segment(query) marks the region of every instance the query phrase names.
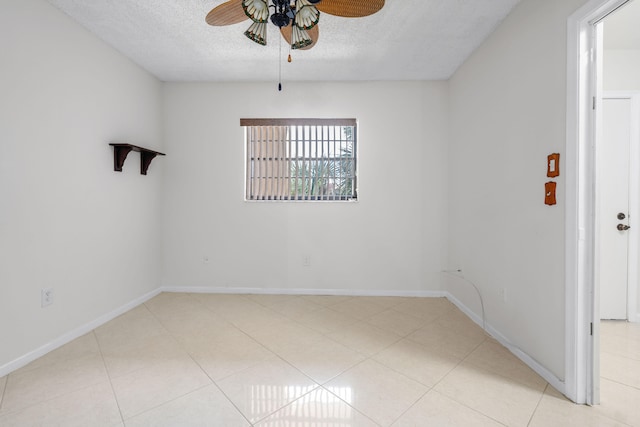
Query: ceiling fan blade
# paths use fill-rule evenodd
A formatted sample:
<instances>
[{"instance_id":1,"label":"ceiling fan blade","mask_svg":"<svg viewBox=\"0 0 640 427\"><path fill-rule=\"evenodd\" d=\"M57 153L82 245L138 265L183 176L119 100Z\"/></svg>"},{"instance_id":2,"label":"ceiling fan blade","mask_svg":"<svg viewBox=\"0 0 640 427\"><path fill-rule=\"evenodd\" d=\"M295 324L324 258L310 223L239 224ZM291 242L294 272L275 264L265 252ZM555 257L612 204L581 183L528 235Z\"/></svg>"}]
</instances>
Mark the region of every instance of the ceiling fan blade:
<instances>
[{"instance_id":1,"label":"ceiling fan blade","mask_svg":"<svg viewBox=\"0 0 640 427\"><path fill-rule=\"evenodd\" d=\"M341 17L362 17L371 15L379 11L385 5L385 0L323 0L318 3L315 6L322 12Z\"/></svg>"},{"instance_id":2,"label":"ceiling fan blade","mask_svg":"<svg viewBox=\"0 0 640 427\"><path fill-rule=\"evenodd\" d=\"M305 47L298 49L301 50L308 50L315 46L319 38L319 25L315 25L314 27L306 31L310 38L312 43ZM283 38L284 38L288 45L292 45L292 36L293 28L291 24L289 26L281 28L281 33Z\"/></svg>"},{"instance_id":3,"label":"ceiling fan blade","mask_svg":"<svg viewBox=\"0 0 640 427\"><path fill-rule=\"evenodd\" d=\"M216 7L209 12L206 17L206 21L209 25L216 26L223 26L230 25L242 22L250 18L245 13L242 4L242 0L230 0Z\"/></svg>"},{"instance_id":4,"label":"ceiling fan blade","mask_svg":"<svg viewBox=\"0 0 640 427\"><path fill-rule=\"evenodd\" d=\"M291 45L292 30L292 26L291 24L287 26L280 28L280 31L283 38L284 38L288 45Z\"/></svg>"}]
</instances>

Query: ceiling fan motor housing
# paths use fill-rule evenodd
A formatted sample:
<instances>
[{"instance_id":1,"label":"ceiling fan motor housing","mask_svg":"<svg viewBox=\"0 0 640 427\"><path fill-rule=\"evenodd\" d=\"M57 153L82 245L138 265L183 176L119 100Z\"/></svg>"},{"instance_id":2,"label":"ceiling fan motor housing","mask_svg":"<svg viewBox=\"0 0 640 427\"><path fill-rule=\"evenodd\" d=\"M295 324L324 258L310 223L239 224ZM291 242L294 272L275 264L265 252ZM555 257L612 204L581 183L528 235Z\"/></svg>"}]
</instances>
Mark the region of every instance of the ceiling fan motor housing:
<instances>
[{"instance_id":1,"label":"ceiling fan motor housing","mask_svg":"<svg viewBox=\"0 0 640 427\"><path fill-rule=\"evenodd\" d=\"M273 24L281 28L289 26L290 22L295 18L296 10L296 5L294 1L293 3L289 0L271 0L273 4L274 9L274 13L270 17ZM320 3L321 0L307 0L308 3L313 5Z\"/></svg>"},{"instance_id":2,"label":"ceiling fan motor housing","mask_svg":"<svg viewBox=\"0 0 640 427\"><path fill-rule=\"evenodd\" d=\"M272 14L271 19L272 23L280 28L288 26L290 22L291 18L284 13L274 12L276 13Z\"/></svg>"},{"instance_id":3,"label":"ceiling fan motor housing","mask_svg":"<svg viewBox=\"0 0 640 427\"><path fill-rule=\"evenodd\" d=\"M274 12L271 16L272 23L280 28L288 26L295 15L294 11L291 6L290 0L272 0Z\"/></svg>"}]
</instances>

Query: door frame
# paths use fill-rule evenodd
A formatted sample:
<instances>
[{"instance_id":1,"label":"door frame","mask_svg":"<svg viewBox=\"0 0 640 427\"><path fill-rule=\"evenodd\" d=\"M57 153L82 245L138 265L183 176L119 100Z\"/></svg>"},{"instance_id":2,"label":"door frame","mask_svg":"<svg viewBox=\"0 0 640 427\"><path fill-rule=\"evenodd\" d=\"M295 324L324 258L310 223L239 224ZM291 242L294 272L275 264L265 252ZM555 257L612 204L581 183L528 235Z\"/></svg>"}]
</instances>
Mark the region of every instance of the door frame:
<instances>
[{"instance_id":1,"label":"door frame","mask_svg":"<svg viewBox=\"0 0 640 427\"><path fill-rule=\"evenodd\" d=\"M566 174L565 263L565 395L577 403L593 405L599 403L599 296L595 276L596 232L595 177L597 116L595 107L599 98L598 88L597 39L596 23L630 0L590 0L567 19L567 117L565 168Z\"/></svg>"},{"instance_id":2,"label":"door frame","mask_svg":"<svg viewBox=\"0 0 640 427\"><path fill-rule=\"evenodd\" d=\"M627 91L603 91L602 99L629 99L630 105L631 127L630 131L629 194L629 211L631 228L629 230L627 295L627 321L635 323L639 323L637 305L639 264L638 263L639 258L640 226L640 106L640 91L636 90ZM596 216L596 224L599 222ZM599 263L596 259L596 267Z\"/></svg>"}]
</instances>

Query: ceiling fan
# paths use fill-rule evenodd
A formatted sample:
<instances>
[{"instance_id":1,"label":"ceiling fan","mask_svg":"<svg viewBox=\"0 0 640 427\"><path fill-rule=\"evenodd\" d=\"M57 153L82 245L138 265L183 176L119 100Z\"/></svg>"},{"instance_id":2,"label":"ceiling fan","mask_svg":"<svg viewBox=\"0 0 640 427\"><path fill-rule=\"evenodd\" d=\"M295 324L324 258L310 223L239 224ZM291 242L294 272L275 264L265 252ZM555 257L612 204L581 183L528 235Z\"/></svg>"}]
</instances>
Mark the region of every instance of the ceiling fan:
<instances>
[{"instance_id":1,"label":"ceiling fan","mask_svg":"<svg viewBox=\"0 0 640 427\"><path fill-rule=\"evenodd\" d=\"M206 17L206 22L213 26L223 26L239 23L250 18L253 22L244 34L255 43L267 45L267 28L269 20L280 29L282 36L293 49L307 50L313 47L318 40L319 34L318 22L321 12L342 17L364 17L378 12L385 5L385 0L229 0L211 10Z\"/></svg>"}]
</instances>

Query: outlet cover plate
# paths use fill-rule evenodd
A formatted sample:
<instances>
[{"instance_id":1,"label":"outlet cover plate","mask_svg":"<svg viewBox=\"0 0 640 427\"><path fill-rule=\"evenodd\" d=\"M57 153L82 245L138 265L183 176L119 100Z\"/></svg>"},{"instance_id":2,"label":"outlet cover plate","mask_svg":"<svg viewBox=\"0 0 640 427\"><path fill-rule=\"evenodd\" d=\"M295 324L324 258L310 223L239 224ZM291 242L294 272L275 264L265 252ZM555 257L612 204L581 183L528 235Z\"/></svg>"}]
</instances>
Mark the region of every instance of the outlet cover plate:
<instances>
[{"instance_id":1,"label":"outlet cover plate","mask_svg":"<svg viewBox=\"0 0 640 427\"><path fill-rule=\"evenodd\" d=\"M54 292L53 288L48 288L46 289L42 289L41 292L41 306L44 307L48 306L52 304L53 304L54 296Z\"/></svg>"}]
</instances>

